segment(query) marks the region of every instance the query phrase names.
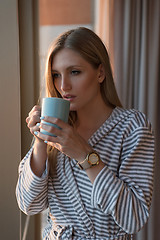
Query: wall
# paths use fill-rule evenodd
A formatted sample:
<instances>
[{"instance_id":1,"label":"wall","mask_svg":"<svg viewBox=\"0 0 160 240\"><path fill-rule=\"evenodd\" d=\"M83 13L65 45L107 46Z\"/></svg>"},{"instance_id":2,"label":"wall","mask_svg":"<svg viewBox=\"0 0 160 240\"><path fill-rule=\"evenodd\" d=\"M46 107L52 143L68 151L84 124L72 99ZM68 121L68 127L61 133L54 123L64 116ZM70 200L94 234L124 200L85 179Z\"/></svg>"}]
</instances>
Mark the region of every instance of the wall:
<instances>
[{"instance_id":1,"label":"wall","mask_svg":"<svg viewBox=\"0 0 160 240\"><path fill-rule=\"evenodd\" d=\"M10 240L11 239L19 239L19 209L18 209L15 197L15 187L17 179L17 170L21 155L20 119L20 88L19 65L19 49L18 28L17 5L17 0L4 0L0 2L0 30L1 34L0 41L0 106L0 173L0 188L1 192L0 201L0 239Z\"/></svg>"}]
</instances>

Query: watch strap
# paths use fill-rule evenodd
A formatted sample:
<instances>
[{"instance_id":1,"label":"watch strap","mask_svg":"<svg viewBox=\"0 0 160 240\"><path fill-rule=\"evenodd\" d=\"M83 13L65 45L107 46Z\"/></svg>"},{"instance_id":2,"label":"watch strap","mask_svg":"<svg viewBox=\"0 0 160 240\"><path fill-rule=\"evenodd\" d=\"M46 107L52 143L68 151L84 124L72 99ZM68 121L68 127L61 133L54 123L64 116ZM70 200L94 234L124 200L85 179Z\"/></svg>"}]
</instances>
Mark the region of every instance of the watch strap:
<instances>
[{"instance_id":1,"label":"watch strap","mask_svg":"<svg viewBox=\"0 0 160 240\"><path fill-rule=\"evenodd\" d=\"M85 170L91 167L91 166L88 161L88 157L82 162L78 162L77 164L80 168L81 170Z\"/></svg>"},{"instance_id":2,"label":"watch strap","mask_svg":"<svg viewBox=\"0 0 160 240\"><path fill-rule=\"evenodd\" d=\"M89 168L98 164L99 164L100 157L99 156L97 152L93 151L89 153L83 162L77 162L77 165L81 168L79 169L85 170ZM96 154L98 156L98 160L97 163L93 164L89 162L89 157L92 153Z\"/></svg>"}]
</instances>

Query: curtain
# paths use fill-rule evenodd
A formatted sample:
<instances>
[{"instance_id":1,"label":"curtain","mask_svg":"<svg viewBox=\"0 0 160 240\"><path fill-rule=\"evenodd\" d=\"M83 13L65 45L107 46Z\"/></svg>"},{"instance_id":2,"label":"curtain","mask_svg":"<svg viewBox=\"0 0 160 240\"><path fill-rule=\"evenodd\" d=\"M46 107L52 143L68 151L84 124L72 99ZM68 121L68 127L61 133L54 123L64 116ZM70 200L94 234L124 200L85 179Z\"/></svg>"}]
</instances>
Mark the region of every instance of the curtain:
<instances>
[{"instance_id":1,"label":"curtain","mask_svg":"<svg viewBox=\"0 0 160 240\"><path fill-rule=\"evenodd\" d=\"M19 28L19 38L20 60L20 80L21 110L21 159L24 157L30 147L33 138L29 132L26 124L25 119L33 106L37 104L37 100L39 95L39 31L38 0L28 0L30 1L22 0L18 1L18 9L17 9ZM20 211L20 221L19 219L20 224L19 228L20 228L19 240L40 240L40 215L31 216L27 216Z\"/></svg>"},{"instance_id":2,"label":"curtain","mask_svg":"<svg viewBox=\"0 0 160 240\"><path fill-rule=\"evenodd\" d=\"M160 158L160 95L157 93L160 88L160 0L97 0L95 3L95 31L103 40L109 52L113 70L115 82L119 96L124 107L129 108L134 108L144 112L152 123L155 132L156 146L156 157L154 189L151 212L149 220L145 227L140 232L135 235L134 239L139 240L156 240L160 239L158 232L160 224L160 208L159 204L160 200L160 164L159 166Z\"/></svg>"}]
</instances>

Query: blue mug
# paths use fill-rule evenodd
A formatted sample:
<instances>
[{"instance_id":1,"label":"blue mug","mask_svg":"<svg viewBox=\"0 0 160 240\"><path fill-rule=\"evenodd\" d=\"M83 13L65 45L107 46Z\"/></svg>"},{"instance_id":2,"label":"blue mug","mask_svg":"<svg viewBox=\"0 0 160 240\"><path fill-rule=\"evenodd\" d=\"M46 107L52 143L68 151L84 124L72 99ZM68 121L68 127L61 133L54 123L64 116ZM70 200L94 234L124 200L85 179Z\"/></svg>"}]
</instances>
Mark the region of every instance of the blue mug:
<instances>
[{"instance_id":1,"label":"blue mug","mask_svg":"<svg viewBox=\"0 0 160 240\"><path fill-rule=\"evenodd\" d=\"M43 98L42 101L41 117L47 116L54 117L60 119L65 122L66 122L67 124L69 115L70 107L70 102L61 98L51 97L46 97L48 98ZM40 129L40 132L47 135L54 136L56 136L42 129ZM58 128L58 126L54 124L46 122L43 120L41 120L41 122Z\"/></svg>"}]
</instances>

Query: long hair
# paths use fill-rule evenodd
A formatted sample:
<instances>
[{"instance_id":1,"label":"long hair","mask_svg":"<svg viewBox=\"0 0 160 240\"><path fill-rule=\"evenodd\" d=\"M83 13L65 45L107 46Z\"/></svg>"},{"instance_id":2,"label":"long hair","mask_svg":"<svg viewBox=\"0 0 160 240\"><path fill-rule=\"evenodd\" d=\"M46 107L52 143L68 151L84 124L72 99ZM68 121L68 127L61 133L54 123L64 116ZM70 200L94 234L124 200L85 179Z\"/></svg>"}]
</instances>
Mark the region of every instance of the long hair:
<instances>
[{"instance_id":1,"label":"long hair","mask_svg":"<svg viewBox=\"0 0 160 240\"><path fill-rule=\"evenodd\" d=\"M101 39L92 31L84 27L80 27L75 29L70 30L62 34L54 41L49 50L47 59L46 64L45 79L46 77L46 89L48 97L57 97L61 98L61 96L54 86L54 82L52 77L51 70L53 61L53 57L62 49L67 48L73 50L77 52L89 63L96 69L102 64L104 68L105 72L105 78L101 84L100 87L101 94L103 99L106 104L116 108L116 106L123 107L120 101L115 87L109 56L106 48ZM48 152L50 165L51 173L53 169L52 166L53 159L53 148L48 147ZM74 125L76 118L76 112L70 112L69 120L69 124Z\"/></svg>"}]
</instances>

